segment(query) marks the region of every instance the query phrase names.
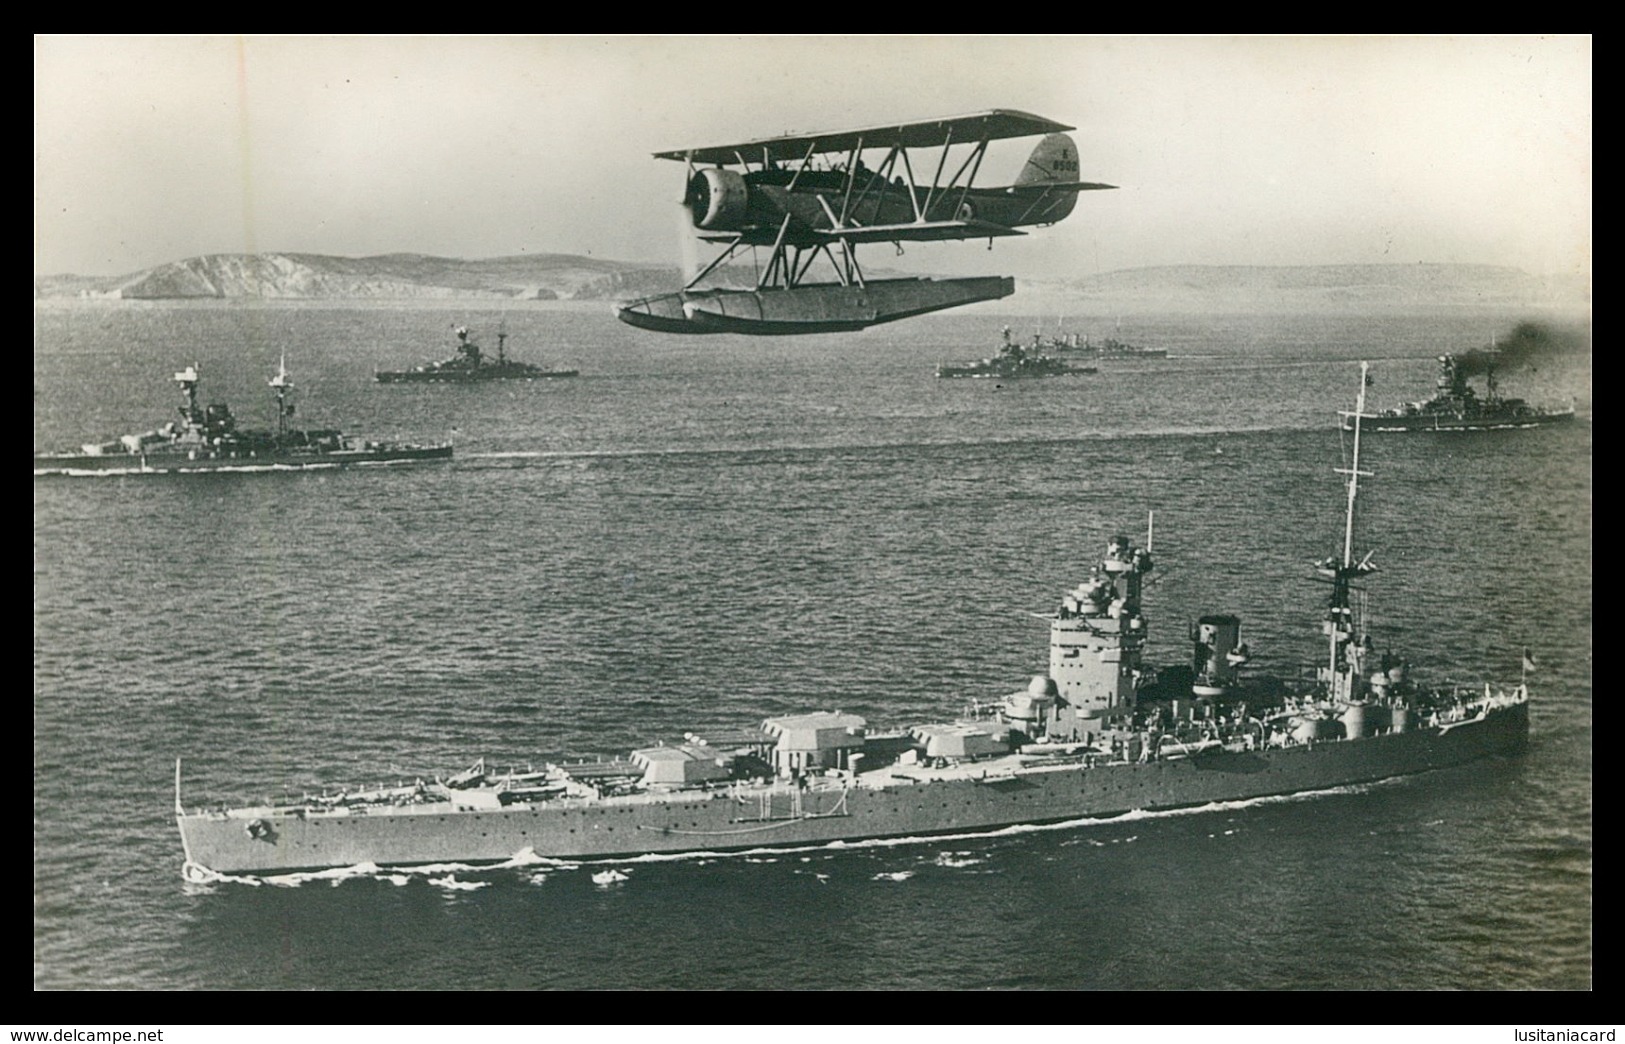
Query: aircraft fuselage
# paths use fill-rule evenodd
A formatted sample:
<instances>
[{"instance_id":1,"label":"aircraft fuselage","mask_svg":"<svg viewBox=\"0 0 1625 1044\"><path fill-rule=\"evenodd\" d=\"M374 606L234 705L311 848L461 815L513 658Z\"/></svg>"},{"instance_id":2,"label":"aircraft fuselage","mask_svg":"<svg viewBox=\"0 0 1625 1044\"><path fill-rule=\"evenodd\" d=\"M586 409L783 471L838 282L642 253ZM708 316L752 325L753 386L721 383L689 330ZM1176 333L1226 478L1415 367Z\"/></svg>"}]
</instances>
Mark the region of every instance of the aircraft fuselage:
<instances>
[{"instance_id":1,"label":"aircraft fuselage","mask_svg":"<svg viewBox=\"0 0 1625 1044\"><path fill-rule=\"evenodd\" d=\"M1006 189L912 188L900 177L888 180L876 174L859 174L851 181L840 171L756 170L744 173L724 168L698 170L690 180L685 200L695 225L704 238L733 240L737 235L745 245L773 245L784 227L783 243L790 246L813 247L848 229L861 237L863 229L944 224L939 234L911 232L895 238L980 238L978 233L945 226L951 223L975 223L1007 229L1057 222L1072 212L1078 195L1077 189L1034 185Z\"/></svg>"}]
</instances>

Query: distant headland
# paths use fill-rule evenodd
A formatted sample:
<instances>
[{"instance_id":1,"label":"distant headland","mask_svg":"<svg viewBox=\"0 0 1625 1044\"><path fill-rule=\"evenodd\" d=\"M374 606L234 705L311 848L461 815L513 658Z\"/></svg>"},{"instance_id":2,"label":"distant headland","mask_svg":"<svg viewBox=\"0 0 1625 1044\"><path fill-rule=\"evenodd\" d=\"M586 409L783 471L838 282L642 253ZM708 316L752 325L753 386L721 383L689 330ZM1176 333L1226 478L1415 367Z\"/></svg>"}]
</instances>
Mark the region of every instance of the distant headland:
<instances>
[{"instance_id":1,"label":"distant headland","mask_svg":"<svg viewBox=\"0 0 1625 1044\"><path fill-rule=\"evenodd\" d=\"M677 266L615 261L565 254L540 254L469 260L414 254L393 254L357 258L301 253L207 254L120 276L53 275L34 278L35 300L74 298L147 301L220 299L341 300L425 299L550 300L606 301L668 291L682 282ZM1125 269L1081 277L1059 272L1044 280L1017 278L1017 291L1026 304L1119 312L1333 313L1353 310L1404 313L1444 310L1590 310L1590 285L1578 279L1543 279L1513 267L1470 264L1380 264L1301 266L1171 266Z\"/></svg>"}]
</instances>

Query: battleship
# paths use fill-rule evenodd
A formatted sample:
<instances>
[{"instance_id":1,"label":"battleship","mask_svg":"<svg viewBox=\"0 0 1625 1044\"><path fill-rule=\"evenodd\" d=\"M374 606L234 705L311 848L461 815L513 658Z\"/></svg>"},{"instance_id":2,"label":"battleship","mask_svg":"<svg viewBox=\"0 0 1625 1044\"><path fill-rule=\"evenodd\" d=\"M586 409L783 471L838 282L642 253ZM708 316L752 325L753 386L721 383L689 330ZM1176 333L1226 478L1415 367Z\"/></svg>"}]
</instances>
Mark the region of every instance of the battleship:
<instances>
[{"instance_id":1,"label":"battleship","mask_svg":"<svg viewBox=\"0 0 1625 1044\"><path fill-rule=\"evenodd\" d=\"M505 325L498 332L497 360L493 362L486 357L482 348L471 338L467 327L456 327L455 332L458 339L457 354L449 358L424 364L409 370L399 371L375 371L375 379L381 383L472 383L496 380L530 380L568 378L579 376L579 370L550 368L507 359L505 345L508 334Z\"/></svg>"},{"instance_id":2,"label":"battleship","mask_svg":"<svg viewBox=\"0 0 1625 1044\"><path fill-rule=\"evenodd\" d=\"M350 867L510 863L537 859L606 860L653 853L707 852L985 831L1017 824L1097 820L1127 813L1314 791L1426 772L1520 752L1528 742L1528 686L1422 686L1402 658L1376 655L1361 612L1372 556L1355 553L1353 525L1360 470L1358 424L1346 476L1347 512L1341 552L1313 563L1316 575L1332 589L1323 620L1324 658L1296 680L1247 678L1249 656L1238 616L1206 613L1191 629L1191 661L1161 671L1142 661L1149 628L1141 597L1152 562L1153 525L1141 547L1122 535L1111 539L1091 574L1049 617L1049 670L1012 694L973 705L958 719L901 728L873 728L862 715L826 708L766 719L754 727L696 733L606 760L498 770L481 761L453 775L234 808L186 808L180 760L175 769L175 811L189 880ZM1365 406L1363 382L1354 419Z\"/></svg>"},{"instance_id":3,"label":"battleship","mask_svg":"<svg viewBox=\"0 0 1625 1044\"><path fill-rule=\"evenodd\" d=\"M1012 338L1010 329L1007 325L1003 330L1003 340L997 355L969 363L955 365L945 364L939 366L936 373L938 378L991 378L1006 379L1061 376L1077 374L1092 374L1099 371L1093 367L1071 365L1045 352L1042 340L1036 334L1032 346L1024 346Z\"/></svg>"},{"instance_id":4,"label":"battleship","mask_svg":"<svg viewBox=\"0 0 1625 1044\"><path fill-rule=\"evenodd\" d=\"M386 464L449 459L454 451L451 443L415 444L373 440L330 429L301 430L289 424L296 408L291 400L293 385L283 358L270 382L277 414L275 431L239 428L235 417L226 403L199 405L199 366L195 364L173 374L184 396L178 418L153 431L126 435L109 442L83 444L78 451L34 454L34 474L166 473L319 468L363 464Z\"/></svg>"},{"instance_id":5,"label":"battleship","mask_svg":"<svg viewBox=\"0 0 1625 1044\"><path fill-rule=\"evenodd\" d=\"M1570 422L1575 418L1575 408L1552 410L1530 405L1524 399L1503 397L1500 393L1492 352L1472 353L1492 360L1484 364L1485 392L1481 397L1468 382L1468 368L1460 357L1450 354L1440 356L1435 395L1426 401L1414 402L1374 413L1369 417L1368 430L1377 432L1468 431L1526 428ZM1351 430L1352 418L1344 417L1344 430Z\"/></svg>"}]
</instances>

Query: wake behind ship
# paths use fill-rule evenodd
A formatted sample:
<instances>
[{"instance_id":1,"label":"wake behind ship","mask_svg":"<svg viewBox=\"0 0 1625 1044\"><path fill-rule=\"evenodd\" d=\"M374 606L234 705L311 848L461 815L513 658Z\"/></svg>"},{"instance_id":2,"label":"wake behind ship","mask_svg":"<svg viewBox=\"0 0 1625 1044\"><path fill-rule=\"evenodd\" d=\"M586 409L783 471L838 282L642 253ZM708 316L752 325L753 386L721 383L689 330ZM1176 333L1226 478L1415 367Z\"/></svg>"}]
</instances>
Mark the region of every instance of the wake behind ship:
<instances>
[{"instance_id":1,"label":"wake behind ship","mask_svg":"<svg viewBox=\"0 0 1625 1044\"><path fill-rule=\"evenodd\" d=\"M1361 466L1356 422L1343 548L1315 567L1332 592L1320 627L1327 653L1308 682L1249 681L1244 675L1250 655L1237 617L1223 613L1201 615L1191 632L1191 662L1159 670L1141 660L1149 629L1141 598L1153 565L1150 533L1143 548L1122 535L1112 538L1088 578L1067 593L1050 619L1049 669L1026 686L952 720L879 730L859 715L826 709L765 719L758 727L698 734L608 760L502 772L480 763L456 775L367 791L308 796L296 801L211 811L184 808L177 762L175 810L189 876L278 873L356 865L501 862L531 856L574 859L783 846L985 830L1014 824L1064 821L1308 791L1402 776L1517 752L1528 740L1528 688L1431 688L1417 684L1404 660L1374 650L1361 620L1358 584L1374 571L1370 555L1356 556L1351 535ZM1354 418L1364 415L1364 367Z\"/></svg>"},{"instance_id":2,"label":"wake behind ship","mask_svg":"<svg viewBox=\"0 0 1625 1044\"><path fill-rule=\"evenodd\" d=\"M284 363L268 383L274 394L277 423L275 431L241 429L227 404L198 405L199 372L196 364L174 374L183 396L178 419L150 432L126 435L109 442L84 444L77 452L33 454L34 474L160 473L331 467L359 464L381 464L450 459L454 450L450 443L418 444L370 440L331 429L301 430L289 425L295 406L290 400L293 385Z\"/></svg>"}]
</instances>

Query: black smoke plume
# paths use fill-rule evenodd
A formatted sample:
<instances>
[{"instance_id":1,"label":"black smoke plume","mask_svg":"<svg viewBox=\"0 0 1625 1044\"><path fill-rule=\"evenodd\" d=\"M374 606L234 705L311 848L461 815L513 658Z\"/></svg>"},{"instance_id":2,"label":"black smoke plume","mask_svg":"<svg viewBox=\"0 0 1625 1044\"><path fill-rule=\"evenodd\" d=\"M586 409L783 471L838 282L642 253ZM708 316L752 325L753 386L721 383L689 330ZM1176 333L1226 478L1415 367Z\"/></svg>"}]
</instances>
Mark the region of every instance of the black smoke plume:
<instances>
[{"instance_id":1,"label":"black smoke plume","mask_svg":"<svg viewBox=\"0 0 1625 1044\"><path fill-rule=\"evenodd\" d=\"M1526 321L1516 326L1510 337L1497 340L1493 348L1474 349L1457 356L1457 367L1462 376L1479 376L1493 370L1500 374L1507 374L1522 369L1535 369L1556 357L1580 352L1585 349L1585 338L1575 331L1556 329L1540 322Z\"/></svg>"}]
</instances>

